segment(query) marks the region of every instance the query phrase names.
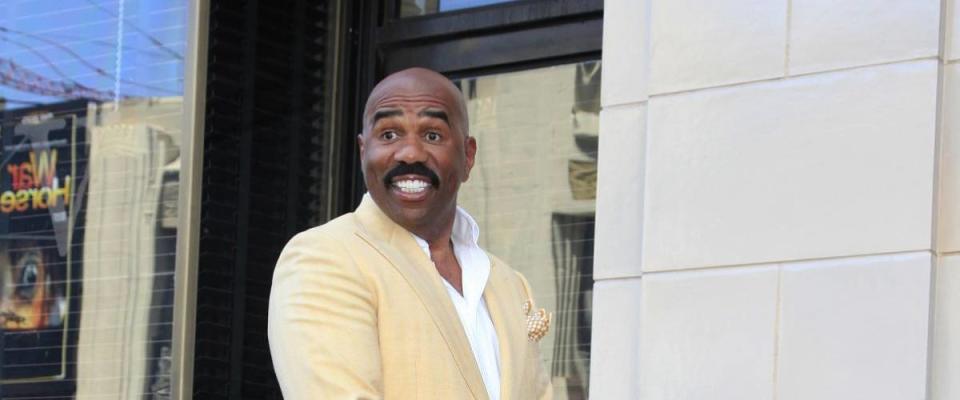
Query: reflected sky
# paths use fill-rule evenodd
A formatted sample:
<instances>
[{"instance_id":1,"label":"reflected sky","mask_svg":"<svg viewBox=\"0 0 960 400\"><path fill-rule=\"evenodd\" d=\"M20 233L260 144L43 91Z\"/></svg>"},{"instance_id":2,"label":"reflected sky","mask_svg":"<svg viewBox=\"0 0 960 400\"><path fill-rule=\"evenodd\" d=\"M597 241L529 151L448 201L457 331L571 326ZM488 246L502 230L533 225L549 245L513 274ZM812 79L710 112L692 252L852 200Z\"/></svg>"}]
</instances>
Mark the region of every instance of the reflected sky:
<instances>
[{"instance_id":1,"label":"reflected sky","mask_svg":"<svg viewBox=\"0 0 960 400\"><path fill-rule=\"evenodd\" d=\"M8 109L63 101L81 97L110 101L123 98L173 96L181 95L183 88L183 62L185 47L186 2L165 0L2 0L0 10L0 96L6 99Z\"/></svg>"},{"instance_id":2,"label":"reflected sky","mask_svg":"<svg viewBox=\"0 0 960 400\"><path fill-rule=\"evenodd\" d=\"M477 7L494 4L516 1L517 0L445 0L440 2L439 7L439 11L444 12Z\"/></svg>"}]
</instances>

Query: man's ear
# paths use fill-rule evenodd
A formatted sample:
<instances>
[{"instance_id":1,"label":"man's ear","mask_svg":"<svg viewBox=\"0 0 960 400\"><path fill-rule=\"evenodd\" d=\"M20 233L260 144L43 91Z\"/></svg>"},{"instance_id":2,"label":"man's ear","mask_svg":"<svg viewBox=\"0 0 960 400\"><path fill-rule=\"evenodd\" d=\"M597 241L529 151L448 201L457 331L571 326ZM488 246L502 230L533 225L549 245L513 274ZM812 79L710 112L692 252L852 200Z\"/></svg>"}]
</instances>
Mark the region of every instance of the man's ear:
<instances>
[{"instance_id":1,"label":"man's ear","mask_svg":"<svg viewBox=\"0 0 960 400\"><path fill-rule=\"evenodd\" d=\"M463 180L466 181L469 177L470 172L475 164L475 159L478 148L476 139L472 136L468 136L465 140L466 172Z\"/></svg>"},{"instance_id":2,"label":"man's ear","mask_svg":"<svg viewBox=\"0 0 960 400\"><path fill-rule=\"evenodd\" d=\"M362 132L357 135L357 142L359 149L359 153L362 159L363 154L365 150L365 146L363 134Z\"/></svg>"}]
</instances>

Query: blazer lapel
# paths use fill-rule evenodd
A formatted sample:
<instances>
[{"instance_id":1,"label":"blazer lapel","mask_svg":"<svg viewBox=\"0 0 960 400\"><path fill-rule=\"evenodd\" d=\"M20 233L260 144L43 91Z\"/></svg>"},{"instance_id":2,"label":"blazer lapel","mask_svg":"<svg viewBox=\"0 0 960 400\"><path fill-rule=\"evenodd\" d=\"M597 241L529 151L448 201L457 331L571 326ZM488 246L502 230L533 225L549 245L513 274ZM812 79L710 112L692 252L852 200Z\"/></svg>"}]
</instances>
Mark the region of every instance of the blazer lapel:
<instances>
[{"instance_id":1,"label":"blazer lapel","mask_svg":"<svg viewBox=\"0 0 960 400\"><path fill-rule=\"evenodd\" d=\"M512 301L517 299L511 292L511 281L508 276L510 272L496 262L491 255L491 272L484 293L484 298L496 330L499 342L500 360L501 400L515 399L515 389L518 381L523 382L525 378L516 374L524 371L521 364L524 359L523 346L526 341L525 322L522 316L522 300Z\"/></svg>"},{"instance_id":2,"label":"blazer lapel","mask_svg":"<svg viewBox=\"0 0 960 400\"><path fill-rule=\"evenodd\" d=\"M448 346L475 399L488 399L485 386L470 345L456 311L442 282L439 274L430 260L423 252L411 234L391 220L379 208L367 193L355 213L361 228L356 234L366 241L387 259L406 279L428 311Z\"/></svg>"}]
</instances>

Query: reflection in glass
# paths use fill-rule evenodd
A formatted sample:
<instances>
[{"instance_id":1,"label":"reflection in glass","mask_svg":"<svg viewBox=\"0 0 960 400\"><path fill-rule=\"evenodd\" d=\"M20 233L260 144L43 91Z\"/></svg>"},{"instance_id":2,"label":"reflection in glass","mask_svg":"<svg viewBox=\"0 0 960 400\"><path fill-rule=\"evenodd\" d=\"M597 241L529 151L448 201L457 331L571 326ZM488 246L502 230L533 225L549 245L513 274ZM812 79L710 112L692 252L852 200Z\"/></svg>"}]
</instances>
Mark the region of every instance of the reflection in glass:
<instances>
[{"instance_id":1,"label":"reflection in glass","mask_svg":"<svg viewBox=\"0 0 960 400\"><path fill-rule=\"evenodd\" d=\"M535 293L538 306L554 312L555 317L551 331L541 342L545 365L551 373L556 399L585 399L588 393L592 284L592 266L595 206L600 69L599 60L580 63L465 79L458 82L466 98L470 117L470 134L477 138L479 147L476 165L458 197L458 203L475 216L481 228L481 246L502 258L529 279Z\"/></svg>"},{"instance_id":2,"label":"reflection in glass","mask_svg":"<svg viewBox=\"0 0 960 400\"><path fill-rule=\"evenodd\" d=\"M180 145L182 138L183 55L185 48L186 1L136 0L87 1L15 0L5 4L0 21L0 267L0 399L50 398L165 399L170 395L169 369Z\"/></svg>"},{"instance_id":3,"label":"reflection in glass","mask_svg":"<svg viewBox=\"0 0 960 400\"><path fill-rule=\"evenodd\" d=\"M406 17L417 16L478 7L495 4L517 1L518 0L400 0L400 17Z\"/></svg>"}]
</instances>

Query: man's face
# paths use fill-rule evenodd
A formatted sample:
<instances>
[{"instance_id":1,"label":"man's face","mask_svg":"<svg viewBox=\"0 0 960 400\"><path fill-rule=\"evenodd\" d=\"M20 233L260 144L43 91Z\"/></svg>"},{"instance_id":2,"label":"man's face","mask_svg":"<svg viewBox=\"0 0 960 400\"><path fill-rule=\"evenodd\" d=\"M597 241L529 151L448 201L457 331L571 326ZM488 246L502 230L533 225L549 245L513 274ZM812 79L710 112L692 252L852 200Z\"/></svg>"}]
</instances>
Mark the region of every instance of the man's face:
<instances>
[{"instance_id":1,"label":"man's face","mask_svg":"<svg viewBox=\"0 0 960 400\"><path fill-rule=\"evenodd\" d=\"M416 233L438 224L452 223L460 184L468 179L476 151L476 141L466 134L466 122L459 92L443 77L427 70L403 71L386 79L372 92L364 117L364 131L358 138L362 167L368 191L381 209L393 220L405 228Z\"/></svg>"}]
</instances>

